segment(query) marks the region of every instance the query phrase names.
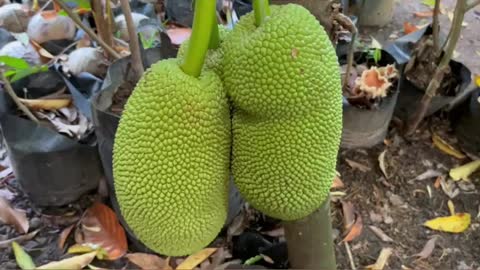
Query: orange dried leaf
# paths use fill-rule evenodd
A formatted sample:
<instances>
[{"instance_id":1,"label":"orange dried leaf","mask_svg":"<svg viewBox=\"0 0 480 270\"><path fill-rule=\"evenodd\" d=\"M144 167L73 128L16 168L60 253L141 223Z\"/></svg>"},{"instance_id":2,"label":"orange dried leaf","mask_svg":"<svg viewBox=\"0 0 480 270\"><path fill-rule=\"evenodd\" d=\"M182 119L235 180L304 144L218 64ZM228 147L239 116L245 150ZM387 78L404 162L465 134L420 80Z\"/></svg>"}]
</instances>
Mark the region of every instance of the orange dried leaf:
<instances>
[{"instance_id":1,"label":"orange dried leaf","mask_svg":"<svg viewBox=\"0 0 480 270\"><path fill-rule=\"evenodd\" d=\"M179 265L178 265L176 269L180 269L185 270L193 269L198 265L200 264L218 250L216 249L218 248L206 248L202 250L192 255L191 255L184 261Z\"/></svg>"},{"instance_id":2,"label":"orange dried leaf","mask_svg":"<svg viewBox=\"0 0 480 270\"><path fill-rule=\"evenodd\" d=\"M355 223L347 235L342 241L343 242L350 242L357 238L357 237L361 235L363 228L363 224L362 219L360 215L357 215L357 217Z\"/></svg>"},{"instance_id":3,"label":"orange dried leaf","mask_svg":"<svg viewBox=\"0 0 480 270\"><path fill-rule=\"evenodd\" d=\"M180 45L185 41L189 39L192 31L190 28L170 28L172 29L168 29L166 32L170 39L173 45Z\"/></svg>"},{"instance_id":4,"label":"orange dried leaf","mask_svg":"<svg viewBox=\"0 0 480 270\"><path fill-rule=\"evenodd\" d=\"M433 16L433 10L429 10L431 11L416 12L413 14L417 17L424 18L428 18Z\"/></svg>"},{"instance_id":5,"label":"orange dried leaf","mask_svg":"<svg viewBox=\"0 0 480 270\"><path fill-rule=\"evenodd\" d=\"M342 188L344 187L344 183L342 181L339 176L335 176L335 177L332 184L331 188Z\"/></svg>"},{"instance_id":6,"label":"orange dried leaf","mask_svg":"<svg viewBox=\"0 0 480 270\"><path fill-rule=\"evenodd\" d=\"M2 197L0 197L0 220L4 222L3 223L14 226L17 232L24 234L28 232L29 227L29 223L25 212L20 211L12 208L7 200Z\"/></svg>"},{"instance_id":7,"label":"orange dried leaf","mask_svg":"<svg viewBox=\"0 0 480 270\"><path fill-rule=\"evenodd\" d=\"M146 270L153 269L160 269L164 268L166 264L166 260L157 256L152 254L142 253L131 253L124 256L133 263L141 268Z\"/></svg>"},{"instance_id":8,"label":"orange dried leaf","mask_svg":"<svg viewBox=\"0 0 480 270\"><path fill-rule=\"evenodd\" d=\"M408 22L404 22L404 32L405 34L409 34L418 30L420 29L416 26Z\"/></svg>"},{"instance_id":9,"label":"orange dried leaf","mask_svg":"<svg viewBox=\"0 0 480 270\"><path fill-rule=\"evenodd\" d=\"M469 213L458 213L451 216L435 218L424 223L424 227L425 226L431 229L445 232L458 233L464 232L469 226L471 222L471 217Z\"/></svg>"},{"instance_id":10,"label":"orange dried leaf","mask_svg":"<svg viewBox=\"0 0 480 270\"><path fill-rule=\"evenodd\" d=\"M55 110L70 106L71 101L71 98L59 99L25 99L19 98L20 101L27 107L33 110Z\"/></svg>"},{"instance_id":11,"label":"orange dried leaf","mask_svg":"<svg viewBox=\"0 0 480 270\"><path fill-rule=\"evenodd\" d=\"M70 234L70 233L74 227L74 224L72 224L64 229L61 233L59 237L59 240L58 245L59 249L63 249L63 248L65 244L66 240Z\"/></svg>"},{"instance_id":12,"label":"orange dried leaf","mask_svg":"<svg viewBox=\"0 0 480 270\"><path fill-rule=\"evenodd\" d=\"M439 175L436 179L435 184L434 182L434 186L437 190L438 189L441 187L441 181L442 177L440 176Z\"/></svg>"},{"instance_id":13,"label":"orange dried leaf","mask_svg":"<svg viewBox=\"0 0 480 270\"><path fill-rule=\"evenodd\" d=\"M46 20L51 20L55 19L58 15L58 12L55 10L45 10L47 11L43 11L39 14Z\"/></svg>"},{"instance_id":14,"label":"orange dried leaf","mask_svg":"<svg viewBox=\"0 0 480 270\"><path fill-rule=\"evenodd\" d=\"M127 248L127 241L125 231L118 221L114 211L107 206L99 202L95 202L86 212L80 223L81 225L79 229L80 233L83 237L76 237L77 243L80 244L88 244L99 245L107 252L109 260L114 260L119 258L126 254Z\"/></svg>"}]
</instances>

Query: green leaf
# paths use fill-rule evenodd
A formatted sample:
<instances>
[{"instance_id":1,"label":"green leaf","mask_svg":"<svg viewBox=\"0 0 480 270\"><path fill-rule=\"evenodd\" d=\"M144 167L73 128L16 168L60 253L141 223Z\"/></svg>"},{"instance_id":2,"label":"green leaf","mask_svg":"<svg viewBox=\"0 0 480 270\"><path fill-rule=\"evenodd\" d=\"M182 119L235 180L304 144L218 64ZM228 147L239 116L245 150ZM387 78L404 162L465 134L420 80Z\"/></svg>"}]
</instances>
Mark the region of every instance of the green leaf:
<instances>
[{"instance_id":1,"label":"green leaf","mask_svg":"<svg viewBox=\"0 0 480 270\"><path fill-rule=\"evenodd\" d=\"M29 254L25 252L21 246L16 242L14 242L16 241L12 242L12 247L15 257L18 266L22 269L35 269L36 267L32 259Z\"/></svg>"},{"instance_id":2,"label":"green leaf","mask_svg":"<svg viewBox=\"0 0 480 270\"><path fill-rule=\"evenodd\" d=\"M381 56L381 50L377 48L374 50L373 57L373 58L376 64L378 64L379 60L380 62Z\"/></svg>"},{"instance_id":3,"label":"green leaf","mask_svg":"<svg viewBox=\"0 0 480 270\"><path fill-rule=\"evenodd\" d=\"M65 17L69 15L65 12L67 11L61 10L57 13L59 16L64 16Z\"/></svg>"},{"instance_id":4,"label":"green leaf","mask_svg":"<svg viewBox=\"0 0 480 270\"><path fill-rule=\"evenodd\" d=\"M435 4L435 1L437 0L422 0L422 4L423 4L431 8L434 8Z\"/></svg>"},{"instance_id":5,"label":"green leaf","mask_svg":"<svg viewBox=\"0 0 480 270\"><path fill-rule=\"evenodd\" d=\"M74 3L76 7L76 8L87 9L87 10L91 10L90 1L86 0L69 0L64 2L71 5L67 5L71 7L73 6L69 3Z\"/></svg>"},{"instance_id":6,"label":"green leaf","mask_svg":"<svg viewBox=\"0 0 480 270\"><path fill-rule=\"evenodd\" d=\"M26 69L18 70L16 72L14 76L10 80L12 83L28 76L34 74L41 72L44 72L48 70L48 66L33 66L35 67L30 67Z\"/></svg>"},{"instance_id":7,"label":"green leaf","mask_svg":"<svg viewBox=\"0 0 480 270\"><path fill-rule=\"evenodd\" d=\"M29 64L23 59L9 56L0 56L0 63L2 63L7 66L16 69L25 69L29 68Z\"/></svg>"}]
</instances>

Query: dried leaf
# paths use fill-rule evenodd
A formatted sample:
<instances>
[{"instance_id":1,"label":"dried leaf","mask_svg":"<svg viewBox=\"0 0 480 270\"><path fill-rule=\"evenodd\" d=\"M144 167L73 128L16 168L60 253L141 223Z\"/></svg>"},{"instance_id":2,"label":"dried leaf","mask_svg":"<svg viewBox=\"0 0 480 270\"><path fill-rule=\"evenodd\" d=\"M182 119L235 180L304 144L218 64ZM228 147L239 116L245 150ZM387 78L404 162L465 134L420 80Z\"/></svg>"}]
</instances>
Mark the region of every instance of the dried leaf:
<instances>
[{"instance_id":1,"label":"dried leaf","mask_svg":"<svg viewBox=\"0 0 480 270\"><path fill-rule=\"evenodd\" d=\"M480 87L480 75L475 75L475 83L477 87Z\"/></svg>"},{"instance_id":2,"label":"dried leaf","mask_svg":"<svg viewBox=\"0 0 480 270\"><path fill-rule=\"evenodd\" d=\"M27 107L34 110L56 110L65 107L69 106L71 103L71 99L23 99L19 98L20 101Z\"/></svg>"},{"instance_id":3,"label":"dried leaf","mask_svg":"<svg viewBox=\"0 0 480 270\"><path fill-rule=\"evenodd\" d=\"M389 257L391 256L393 252L392 248L382 248L382 249L379 256L374 264L367 266L366 269L373 270L383 270L388 261Z\"/></svg>"},{"instance_id":4,"label":"dried leaf","mask_svg":"<svg viewBox=\"0 0 480 270\"><path fill-rule=\"evenodd\" d=\"M365 173L366 172L370 171L372 169L367 166L357 162L349 159L345 159L345 160L349 166L353 169L357 169Z\"/></svg>"},{"instance_id":5,"label":"dried leaf","mask_svg":"<svg viewBox=\"0 0 480 270\"><path fill-rule=\"evenodd\" d=\"M350 242L357 238L357 237L361 235L363 228L363 224L362 219L360 215L357 215L355 223L347 235L342 241L343 242Z\"/></svg>"},{"instance_id":6,"label":"dried leaf","mask_svg":"<svg viewBox=\"0 0 480 270\"><path fill-rule=\"evenodd\" d=\"M445 217L441 217L430 220L424 223L424 227L425 226L431 229L441 231L455 233L460 233L466 230L469 226L471 222L471 217L469 213L457 213L456 215Z\"/></svg>"},{"instance_id":7,"label":"dried leaf","mask_svg":"<svg viewBox=\"0 0 480 270\"><path fill-rule=\"evenodd\" d=\"M387 235L379 228L375 226L369 226L369 227L375 234L378 237L383 241L386 242L394 242L394 240Z\"/></svg>"},{"instance_id":8,"label":"dried leaf","mask_svg":"<svg viewBox=\"0 0 480 270\"><path fill-rule=\"evenodd\" d=\"M387 172L386 173L385 160L385 155L387 151L388 150L384 150L379 156L378 158L379 162L379 165L381 170L385 177L386 178L388 179L389 178Z\"/></svg>"},{"instance_id":9,"label":"dried leaf","mask_svg":"<svg viewBox=\"0 0 480 270\"><path fill-rule=\"evenodd\" d=\"M476 160L450 170L449 174L452 179L456 181L462 180L469 181L469 176L474 172L480 168L480 160Z\"/></svg>"},{"instance_id":10,"label":"dried leaf","mask_svg":"<svg viewBox=\"0 0 480 270\"><path fill-rule=\"evenodd\" d=\"M40 56L41 56L49 60L54 58L54 56L49 52L45 49L39 44L33 40L30 40L31 43Z\"/></svg>"},{"instance_id":11,"label":"dried leaf","mask_svg":"<svg viewBox=\"0 0 480 270\"><path fill-rule=\"evenodd\" d=\"M74 227L74 224L72 224L64 229L61 233L59 237L58 244L59 249L61 249L62 250L64 246L66 240L70 234L70 233Z\"/></svg>"},{"instance_id":12,"label":"dried leaf","mask_svg":"<svg viewBox=\"0 0 480 270\"><path fill-rule=\"evenodd\" d=\"M185 41L189 39L192 32L193 31L189 28L170 28L172 29L167 29L167 31L166 32L170 39L173 45L180 45Z\"/></svg>"},{"instance_id":13,"label":"dried leaf","mask_svg":"<svg viewBox=\"0 0 480 270\"><path fill-rule=\"evenodd\" d=\"M427 242L421 252L414 255L414 256L419 257L423 259L427 259L432 253L435 247L436 241L438 238L439 237L435 236L428 241Z\"/></svg>"},{"instance_id":14,"label":"dried leaf","mask_svg":"<svg viewBox=\"0 0 480 270\"><path fill-rule=\"evenodd\" d=\"M460 189L456 188L455 182L451 180L449 180L446 182L445 183L445 178L442 177L440 181L440 186L441 184L442 189L446 195L453 199L454 198L460 193Z\"/></svg>"},{"instance_id":15,"label":"dried leaf","mask_svg":"<svg viewBox=\"0 0 480 270\"><path fill-rule=\"evenodd\" d=\"M178 265L176 269L180 269L185 270L193 269L209 257L218 250L216 249L218 248L206 248L202 250L192 255L191 255L184 261L179 265Z\"/></svg>"},{"instance_id":16,"label":"dried leaf","mask_svg":"<svg viewBox=\"0 0 480 270\"><path fill-rule=\"evenodd\" d=\"M442 177L440 176L438 176L435 181L434 186L436 189L439 189L441 185L441 181Z\"/></svg>"},{"instance_id":17,"label":"dried leaf","mask_svg":"<svg viewBox=\"0 0 480 270\"><path fill-rule=\"evenodd\" d=\"M414 11L414 15L417 17L424 18L428 18L433 16L433 10L429 10L431 11L415 12Z\"/></svg>"},{"instance_id":18,"label":"dried leaf","mask_svg":"<svg viewBox=\"0 0 480 270\"><path fill-rule=\"evenodd\" d=\"M237 236L241 234L245 229L247 226L246 222L246 218L244 214L240 214L235 217L230 225L227 230L227 238L228 242L230 242L233 236Z\"/></svg>"},{"instance_id":19,"label":"dried leaf","mask_svg":"<svg viewBox=\"0 0 480 270\"><path fill-rule=\"evenodd\" d=\"M432 136L433 144L440 150L445 153L454 157L458 159L463 159L467 157L462 153L450 145L439 136L438 135L434 133Z\"/></svg>"},{"instance_id":20,"label":"dried leaf","mask_svg":"<svg viewBox=\"0 0 480 270\"><path fill-rule=\"evenodd\" d=\"M77 244L92 244L101 246L107 252L109 260L115 260L125 255L127 248L127 241L125 231L118 221L114 211L107 206L99 202L95 202L86 212L84 216L80 222L81 226L80 230L83 235L83 240Z\"/></svg>"},{"instance_id":21,"label":"dried leaf","mask_svg":"<svg viewBox=\"0 0 480 270\"><path fill-rule=\"evenodd\" d=\"M0 188L0 197L6 199L4 200L10 201L14 198L16 194L11 191L10 190L6 188L2 188L1 190Z\"/></svg>"},{"instance_id":22,"label":"dried leaf","mask_svg":"<svg viewBox=\"0 0 480 270\"><path fill-rule=\"evenodd\" d=\"M165 259L164 259L152 254L142 253L131 253L124 256L133 263L141 268L146 270L153 269L162 269L165 265Z\"/></svg>"},{"instance_id":23,"label":"dried leaf","mask_svg":"<svg viewBox=\"0 0 480 270\"><path fill-rule=\"evenodd\" d=\"M95 250L94 252L92 252L76 256L64 259L65 260L51 262L47 264L41 266L35 269L49 269L53 270L60 269L81 269L83 268L92 262L95 257L97 253Z\"/></svg>"},{"instance_id":24,"label":"dried leaf","mask_svg":"<svg viewBox=\"0 0 480 270\"><path fill-rule=\"evenodd\" d=\"M284 227L279 227L277 228L266 232L262 232L262 234L277 238L282 237L286 234L285 233Z\"/></svg>"},{"instance_id":25,"label":"dried leaf","mask_svg":"<svg viewBox=\"0 0 480 270\"><path fill-rule=\"evenodd\" d=\"M16 242L12 242L12 247L17 265L22 269L33 269L36 267L32 259L29 254L25 252L23 248Z\"/></svg>"},{"instance_id":26,"label":"dried leaf","mask_svg":"<svg viewBox=\"0 0 480 270\"><path fill-rule=\"evenodd\" d=\"M332 184L331 188L333 189L334 188L342 188L344 187L344 183L343 182L340 178L339 176L335 176L335 177Z\"/></svg>"},{"instance_id":27,"label":"dried leaf","mask_svg":"<svg viewBox=\"0 0 480 270\"><path fill-rule=\"evenodd\" d=\"M431 169L429 169L423 173L419 175L415 178L413 180L421 181L427 179L435 177L438 177L442 175L443 174L439 171Z\"/></svg>"},{"instance_id":28,"label":"dried leaf","mask_svg":"<svg viewBox=\"0 0 480 270\"><path fill-rule=\"evenodd\" d=\"M2 241L0 241L0 248L5 248L11 245L14 241L19 243L25 241L27 241L31 239L37 235L40 230L36 230L27 234L21 235L17 237L10 239Z\"/></svg>"},{"instance_id":29,"label":"dried leaf","mask_svg":"<svg viewBox=\"0 0 480 270\"><path fill-rule=\"evenodd\" d=\"M17 231L18 232L22 234L24 234L28 231L29 227L29 223L25 212L13 209L10 205L8 201L3 198L0 197L0 220L9 225L13 225Z\"/></svg>"},{"instance_id":30,"label":"dried leaf","mask_svg":"<svg viewBox=\"0 0 480 270\"><path fill-rule=\"evenodd\" d=\"M346 231L350 230L351 226L355 223L355 212L353 204L351 202L343 201L342 202L342 206L343 214L344 220L343 218L344 227L345 231Z\"/></svg>"},{"instance_id":31,"label":"dried leaf","mask_svg":"<svg viewBox=\"0 0 480 270\"><path fill-rule=\"evenodd\" d=\"M404 22L404 32L405 34L409 34L418 30L420 29L416 26L408 22Z\"/></svg>"}]
</instances>

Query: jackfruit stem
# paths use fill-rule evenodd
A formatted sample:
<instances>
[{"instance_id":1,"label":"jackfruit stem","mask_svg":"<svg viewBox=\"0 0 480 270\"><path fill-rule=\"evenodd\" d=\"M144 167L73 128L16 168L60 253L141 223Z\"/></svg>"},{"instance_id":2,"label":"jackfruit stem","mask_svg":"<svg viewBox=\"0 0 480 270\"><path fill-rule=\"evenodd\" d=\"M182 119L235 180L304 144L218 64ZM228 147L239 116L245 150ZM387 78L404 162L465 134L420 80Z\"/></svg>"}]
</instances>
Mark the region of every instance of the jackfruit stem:
<instances>
[{"instance_id":1,"label":"jackfruit stem","mask_svg":"<svg viewBox=\"0 0 480 270\"><path fill-rule=\"evenodd\" d=\"M266 17L268 17L270 14L269 1L267 0L254 0L253 3L253 7L255 18L255 25L258 27L262 24Z\"/></svg>"},{"instance_id":2,"label":"jackfruit stem","mask_svg":"<svg viewBox=\"0 0 480 270\"><path fill-rule=\"evenodd\" d=\"M209 49L215 49L219 48L220 44L220 40L218 26L217 22L214 18L213 22L211 35L209 45Z\"/></svg>"},{"instance_id":3,"label":"jackfruit stem","mask_svg":"<svg viewBox=\"0 0 480 270\"><path fill-rule=\"evenodd\" d=\"M216 14L216 0L195 0L195 8L192 31L188 48L184 61L181 66L181 69L187 74L194 77L199 77L204 63L206 54L210 44L212 33L212 26L215 22Z\"/></svg>"}]
</instances>

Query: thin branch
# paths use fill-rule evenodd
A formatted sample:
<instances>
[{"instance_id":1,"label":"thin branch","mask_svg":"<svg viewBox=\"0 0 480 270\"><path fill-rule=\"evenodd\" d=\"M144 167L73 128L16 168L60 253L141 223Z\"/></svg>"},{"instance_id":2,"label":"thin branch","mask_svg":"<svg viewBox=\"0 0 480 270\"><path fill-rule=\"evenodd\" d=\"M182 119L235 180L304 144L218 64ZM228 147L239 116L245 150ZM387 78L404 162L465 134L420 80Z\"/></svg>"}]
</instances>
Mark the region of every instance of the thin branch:
<instances>
[{"instance_id":1,"label":"thin branch","mask_svg":"<svg viewBox=\"0 0 480 270\"><path fill-rule=\"evenodd\" d=\"M476 6L480 4L480 0L470 0L472 1L468 1L466 7L466 11L468 11Z\"/></svg>"},{"instance_id":2,"label":"thin branch","mask_svg":"<svg viewBox=\"0 0 480 270\"><path fill-rule=\"evenodd\" d=\"M131 54L131 61L133 70L135 74L135 81L138 81L143 74L144 73L144 69L140 52L140 45L139 45L137 33L135 25L133 21L132 14L129 2L129 0L120 0L121 6L122 11L125 17L128 32L129 36L129 47Z\"/></svg>"},{"instance_id":3,"label":"thin branch","mask_svg":"<svg viewBox=\"0 0 480 270\"><path fill-rule=\"evenodd\" d=\"M95 41L111 55L116 59L120 59L121 57L114 49L107 44L101 39L88 27L84 25L80 19L77 14L76 14L61 0L52 0L61 7L68 15L74 22L78 27L85 31L85 33L89 35L91 39Z\"/></svg>"},{"instance_id":4,"label":"thin branch","mask_svg":"<svg viewBox=\"0 0 480 270\"><path fill-rule=\"evenodd\" d=\"M439 52L439 22L440 4L441 0L436 0L435 2L435 6L433 14L433 43L435 54L436 56Z\"/></svg>"},{"instance_id":5,"label":"thin branch","mask_svg":"<svg viewBox=\"0 0 480 270\"><path fill-rule=\"evenodd\" d=\"M345 79L342 88L346 90L346 85L348 84L350 73L353 63L353 59L355 46L355 42L358 31L355 25L351 20L350 18L341 13L339 13L335 15L334 20L340 25L344 28L348 30L352 35L351 40L349 45L349 49L347 57L347 65Z\"/></svg>"},{"instance_id":6,"label":"thin branch","mask_svg":"<svg viewBox=\"0 0 480 270\"><path fill-rule=\"evenodd\" d=\"M14 91L10 83L4 74L3 71L0 71L1 75L1 79L4 83L5 89L9 95L21 111L26 114L29 119L37 123L39 123L38 119L33 115L30 111L20 100Z\"/></svg>"}]
</instances>

